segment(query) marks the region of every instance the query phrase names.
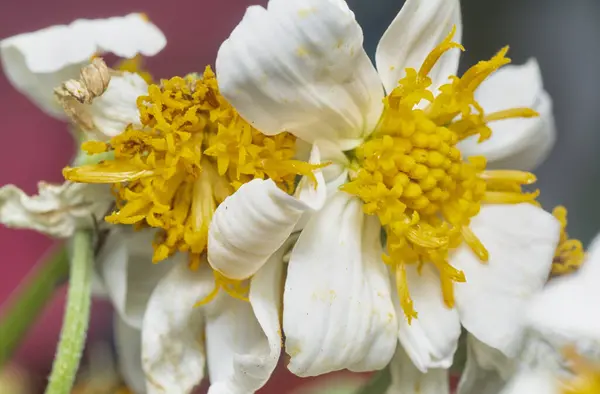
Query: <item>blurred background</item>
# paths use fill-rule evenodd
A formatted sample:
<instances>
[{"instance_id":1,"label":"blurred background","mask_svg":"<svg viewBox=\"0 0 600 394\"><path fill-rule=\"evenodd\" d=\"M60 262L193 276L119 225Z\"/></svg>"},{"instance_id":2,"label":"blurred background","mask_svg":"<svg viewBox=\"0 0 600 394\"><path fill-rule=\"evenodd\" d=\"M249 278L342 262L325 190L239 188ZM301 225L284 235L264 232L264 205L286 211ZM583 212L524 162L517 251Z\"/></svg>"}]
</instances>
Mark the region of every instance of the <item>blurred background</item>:
<instances>
[{"instance_id":1,"label":"blurred background","mask_svg":"<svg viewBox=\"0 0 600 394\"><path fill-rule=\"evenodd\" d=\"M600 22L600 0L566 0L463 0L464 44L467 50L462 59L462 69L481 59L488 58L504 45L511 45L510 56L515 64L521 64L531 57L538 58L546 89L553 99L558 135L557 142L549 158L537 171L542 203L547 210L561 203L569 209L569 233L587 245L600 228L600 206L597 202L600 191L600 156L596 150L600 143ZM245 8L251 4L263 4L267 1L231 0L172 0L168 2L147 0L85 2L78 0L55 0L51 2L22 0L11 3L9 13L6 1L0 14L0 39L57 24L64 24L78 18L100 18L144 11L169 39L166 49L154 58L147 59L147 66L155 77L167 77L202 70L206 64L213 64L219 46L242 16ZM75 148L65 124L48 117L11 87L0 70L0 106L2 146L0 157L0 185L15 184L32 194L39 180L61 182L61 168L68 163ZM0 248L2 255L0 270L0 315L10 295L39 259L51 248L53 241L34 232L10 230L2 227L0 231ZM33 377L29 381L43 381L50 368L62 317L64 290L59 291L16 355L14 360ZM404 3L397 0L347 0L364 30L366 50L372 56L380 36ZM112 326L110 305L96 301L89 342L110 340ZM303 382L284 372L279 372L263 393L284 393Z\"/></svg>"}]
</instances>

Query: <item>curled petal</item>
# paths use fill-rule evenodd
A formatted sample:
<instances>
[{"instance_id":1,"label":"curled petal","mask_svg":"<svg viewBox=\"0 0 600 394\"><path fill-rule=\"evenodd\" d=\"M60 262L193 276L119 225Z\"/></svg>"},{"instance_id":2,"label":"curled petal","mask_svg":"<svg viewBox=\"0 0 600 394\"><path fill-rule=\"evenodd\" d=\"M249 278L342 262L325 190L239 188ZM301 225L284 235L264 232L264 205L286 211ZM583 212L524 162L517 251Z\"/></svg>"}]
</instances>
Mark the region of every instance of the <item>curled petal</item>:
<instances>
[{"instance_id":1,"label":"curled petal","mask_svg":"<svg viewBox=\"0 0 600 394\"><path fill-rule=\"evenodd\" d=\"M231 279L246 279L259 270L271 255L282 245L292 232L305 211L321 209L326 197L326 193L322 171L315 171L317 185L310 183L306 177L300 182L297 193L297 197L291 196L279 189L272 180L255 179L241 186L235 193L224 200L216 210L209 229L208 246L208 260L212 267ZM318 148L313 148L313 162L318 162Z\"/></svg>"},{"instance_id":2,"label":"curled petal","mask_svg":"<svg viewBox=\"0 0 600 394\"><path fill-rule=\"evenodd\" d=\"M76 184L69 182L57 185L40 182L38 186L38 196L29 196L14 185L7 185L0 188L0 222L8 227L31 229L54 237L63 238L70 237L77 228L92 228L95 220L101 220L108 209L113 199L108 188L103 186L83 184Z\"/></svg>"}]
</instances>

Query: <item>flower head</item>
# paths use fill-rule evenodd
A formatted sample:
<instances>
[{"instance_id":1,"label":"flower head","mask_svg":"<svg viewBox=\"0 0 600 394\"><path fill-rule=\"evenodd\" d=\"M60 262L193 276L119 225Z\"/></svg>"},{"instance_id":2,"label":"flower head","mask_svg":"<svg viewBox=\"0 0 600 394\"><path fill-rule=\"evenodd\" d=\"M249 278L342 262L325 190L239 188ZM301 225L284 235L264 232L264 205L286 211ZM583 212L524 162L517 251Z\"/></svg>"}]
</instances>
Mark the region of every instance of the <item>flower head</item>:
<instances>
[{"instance_id":1,"label":"flower head","mask_svg":"<svg viewBox=\"0 0 600 394\"><path fill-rule=\"evenodd\" d=\"M295 190L296 175L306 175L316 184L316 179L312 172L317 166L295 160L295 137L285 132L273 137L264 136L242 119L220 94L214 74L208 66L202 77L190 76L184 78L176 77L148 87L148 94L137 98L142 127L128 126L126 130L108 142L90 141L84 143L81 148L91 154L114 152L114 160L103 161L98 164L64 169L65 178L76 182L113 184L117 199L117 210L105 218L107 222L161 228L154 242L154 262L162 261L177 251L189 252L191 268L197 268L208 241L208 228L216 207L242 185L254 179L270 179L281 189L289 193Z\"/></svg>"},{"instance_id":2,"label":"flower head","mask_svg":"<svg viewBox=\"0 0 600 394\"><path fill-rule=\"evenodd\" d=\"M506 48L457 77L461 27L459 1L407 1L382 38L376 51L376 70L362 48L362 32L344 0L271 0L267 8L251 7L220 49L216 65L221 91L245 120L269 136L283 130L318 146L325 160L334 163L324 170L329 193L325 206L309 218L291 254L284 293L283 323L290 370L303 377L345 368L358 371L380 369L390 361L398 340L419 371L450 366L462 325L485 344L511 355L518 351L521 313L526 300L542 288L548 276L559 236L559 222L535 203L538 192L523 190L536 180L528 171L544 158L554 139L549 101L540 84L536 63L499 70L509 62ZM242 256L266 238L266 230L254 237L249 231L260 223L251 217L236 223L250 235L235 242L228 232L236 210L232 201L227 210L218 207L209 231L222 242L207 245L209 262L227 277L236 277L243 268L225 262L224 256ZM235 198L246 206L282 208L239 189ZM276 229L275 224L261 218L260 227ZM511 124L510 130L499 126L504 122ZM382 228L385 234L385 248L381 243ZM434 374L434 379L444 380L443 374Z\"/></svg>"}]
</instances>

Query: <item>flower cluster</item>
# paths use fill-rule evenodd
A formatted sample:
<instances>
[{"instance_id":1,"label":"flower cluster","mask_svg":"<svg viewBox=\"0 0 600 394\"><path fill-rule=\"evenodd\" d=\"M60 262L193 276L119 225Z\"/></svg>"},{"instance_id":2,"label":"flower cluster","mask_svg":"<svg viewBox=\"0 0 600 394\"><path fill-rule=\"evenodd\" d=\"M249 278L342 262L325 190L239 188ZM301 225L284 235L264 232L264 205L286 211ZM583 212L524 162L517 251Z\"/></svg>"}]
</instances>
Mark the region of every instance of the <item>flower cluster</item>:
<instances>
[{"instance_id":1,"label":"flower cluster","mask_svg":"<svg viewBox=\"0 0 600 394\"><path fill-rule=\"evenodd\" d=\"M40 195L30 197L11 184L0 189L0 221L8 226L31 228L63 239L92 228L101 240L94 254L94 271L103 290L116 308L116 340L123 380L134 393L191 393L208 372L211 394L254 393L268 381L284 351L289 359L287 369L299 376L315 376L344 369L361 372L390 368L391 382L386 393L448 393L448 374L457 353L467 352L459 393L593 393L599 376L592 363L600 356L598 320L586 297L595 296L596 246L586 254L580 241L568 237L566 208L545 211L537 200L541 191L530 188L537 179L531 171L545 159L556 138L550 98L543 88L537 61L511 66L507 47L457 76L462 30L459 0L408 0L380 40L373 65L364 50L362 31L344 0L270 0L267 7L251 6L219 50L214 70L157 80L140 67L141 56L154 56L165 46L165 38L145 15L86 21L10 38L0 42L3 64L11 82L49 114L68 120L82 146L75 161L63 170L63 185L40 184ZM32 48L41 45L72 50L68 59L40 57ZM99 56L109 51L124 59L120 66L109 67ZM568 297L581 297L571 309Z\"/></svg>"}]
</instances>

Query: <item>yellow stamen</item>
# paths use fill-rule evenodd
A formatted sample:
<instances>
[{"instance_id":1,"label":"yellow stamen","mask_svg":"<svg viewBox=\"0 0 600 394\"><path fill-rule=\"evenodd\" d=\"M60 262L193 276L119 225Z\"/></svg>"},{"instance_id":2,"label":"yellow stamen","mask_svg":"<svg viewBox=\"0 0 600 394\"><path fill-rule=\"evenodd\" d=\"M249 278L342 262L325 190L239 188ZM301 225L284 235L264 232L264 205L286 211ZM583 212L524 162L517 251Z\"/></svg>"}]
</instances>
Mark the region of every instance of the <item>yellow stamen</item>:
<instances>
[{"instance_id":1,"label":"yellow stamen","mask_svg":"<svg viewBox=\"0 0 600 394\"><path fill-rule=\"evenodd\" d=\"M454 25L451 31L445 39L427 56L418 72L418 73L421 78L427 76L442 55L449 50L457 48L464 52L465 48L459 43L452 41L456 31L456 26Z\"/></svg>"},{"instance_id":2,"label":"yellow stamen","mask_svg":"<svg viewBox=\"0 0 600 394\"><path fill-rule=\"evenodd\" d=\"M585 253L582 243L576 239L570 239L566 231L567 223L567 212L566 208L562 206L557 206L552 212L554 217L560 222L561 230L559 244L557 247L553 261L551 276L558 276L571 273L577 270L583 263L585 259Z\"/></svg>"},{"instance_id":3,"label":"yellow stamen","mask_svg":"<svg viewBox=\"0 0 600 394\"><path fill-rule=\"evenodd\" d=\"M323 165L314 165L295 160L295 137L286 132L270 137L262 134L243 119L220 94L214 73L208 66L203 76L176 77L161 81L160 85L150 85L146 96L139 97L137 101L142 128L131 126L108 142L88 141L81 147L91 154L106 152L114 152L114 159L103 161L97 164L64 169L63 173L66 179L77 182L111 184L116 197L117 209L105 218L109 223L133 225L137 228L152 227L160 229L153 243L154 250L153 261L158 263L178 251L189 253L189 267L193 270L199 267L206 249L209 223L217 206L243 184L253 179L270 178L282 189L290 193L294 192L296 176L306 176L316 182L313 171ZM245 290L236 282L217 276L218 287L236 298L245 299Z\"/></svg>"},{"instance_id":4,"label":"yellow stamen","mask_svg":"<svg viewBox=\"0 0 600 394\"><path fill-rule=\"evenodd\" d=\"M232 297L244 301L248 301L249 285L247 280L243 281L234 280L227 278L217 271L213 271L215 285L213 289L210 293L195 304L196 307L206 305L215 299L221 289L222 290Z\"/></svg>"},{"instance_id":5,"label":"yellow stamen","mask_svg":"<svg viewBox=\"0 0 600 394\"><path fill-rule=\"evenodd\" d=\"M409 322L416 316L405 275L406 265L432 263L439 273L444 302L451 308L454 304L454 283L466 280L463 272L453 267L448 261L451 251L465 242L483 263L489 260L489 254L485 246L469 227L471 218L478 214L482 203L511 204L525 202L534 203L538 193L524 193L520 187L536 182L535 175L526 172L503 170L487 170L485 157L463 157L457 144L469 136L479 135L480 142L490 137L492 132L486 122L517 117L537 116L534 110L522 108L510 109L486 115L474 97L474 91L488 76L510 60L505 57L508 48L503 49L490 60L480 62L471 68L461 77L453 76L436 94L428 89L432 82L427 75L446 51L455 48L463 49L461 45L452 41L454 30L430 53L419 70L407 69L406 75L384 101L384 110L375 130L363 144L348 154L352 161L351 181L340 187L343 191L357 196L364 202L363 209L366 214L377 215L387 234L387 256L383 259L394 271L400 303ZM423 100L428 101L430 105L425 109L415 106Z\"/></svg>"}]
</instances>

